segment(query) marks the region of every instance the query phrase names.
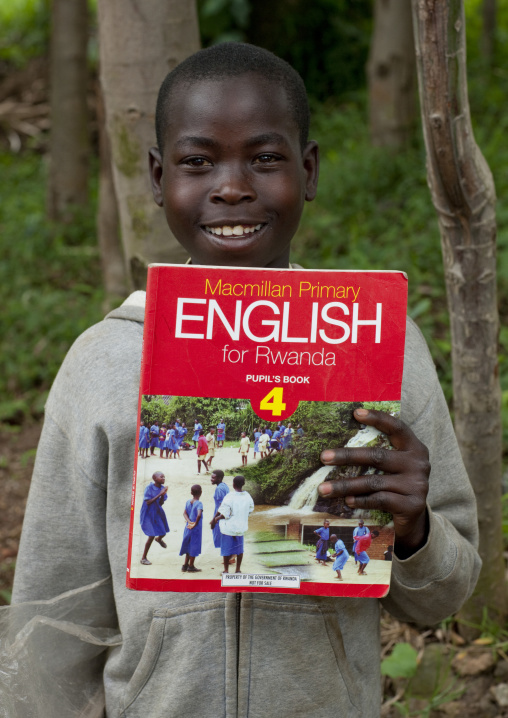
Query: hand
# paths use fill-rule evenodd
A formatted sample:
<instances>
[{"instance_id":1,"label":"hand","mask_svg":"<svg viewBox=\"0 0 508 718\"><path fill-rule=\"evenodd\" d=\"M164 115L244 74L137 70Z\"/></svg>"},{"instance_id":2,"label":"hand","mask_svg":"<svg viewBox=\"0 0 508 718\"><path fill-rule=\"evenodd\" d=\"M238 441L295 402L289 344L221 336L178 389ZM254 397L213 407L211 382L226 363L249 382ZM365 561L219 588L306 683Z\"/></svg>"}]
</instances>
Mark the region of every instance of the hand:
<instances>
[{"instance_id":1,"label":"hand","mask_svg":"<svg viewBox=\"0 0 508 718\"><path fill-rule=\"evenodd\" d=\"M326 498L342 497L350 508L373 509L392 513L396 536L395 553L401 559L408 558L426 543L428 532L428 520L426 505L430 467L427 448L420 442L408 426L400 420L380 411L357 409L354 413L356 419L362 423L373 426L386 434L396 451L388 450L377 447L327 449L321 453L321 461L326 465L351 465L370 466L383 471L382 475L376 474L342 478L337 481L325 482L319 486L319 494Z\"/></svg>"}]
</instances>

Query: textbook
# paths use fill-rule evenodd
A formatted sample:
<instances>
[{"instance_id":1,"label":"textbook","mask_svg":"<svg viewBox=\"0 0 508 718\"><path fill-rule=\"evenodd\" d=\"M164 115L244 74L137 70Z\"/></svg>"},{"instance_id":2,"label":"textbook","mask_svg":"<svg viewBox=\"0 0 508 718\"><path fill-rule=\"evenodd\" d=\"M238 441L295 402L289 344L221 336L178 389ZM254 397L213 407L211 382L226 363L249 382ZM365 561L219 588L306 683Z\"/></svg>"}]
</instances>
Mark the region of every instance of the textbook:
<instances>
[{"instance_id":1,"label":"textbook","mask_svg":"<svg viewBox=\"0 0 508 718\"><path fill-rule=\"evenodd\" d=\"M324 482L376 471L372 468L323 466L319 456L325 448L369 446L390 447L387 437L372 427L359 424L352 414L356 408L378 409L399 415L407 308L407 279L404 272L234 268L156 264L149 266L138 414L138 432L132 491L126 587L135 590L201 592L269 592L328 596L381 597L388 593L394 537L390 514L349 508L343 499L320 498L317 487Z\"/></svg>"}]
</instances>

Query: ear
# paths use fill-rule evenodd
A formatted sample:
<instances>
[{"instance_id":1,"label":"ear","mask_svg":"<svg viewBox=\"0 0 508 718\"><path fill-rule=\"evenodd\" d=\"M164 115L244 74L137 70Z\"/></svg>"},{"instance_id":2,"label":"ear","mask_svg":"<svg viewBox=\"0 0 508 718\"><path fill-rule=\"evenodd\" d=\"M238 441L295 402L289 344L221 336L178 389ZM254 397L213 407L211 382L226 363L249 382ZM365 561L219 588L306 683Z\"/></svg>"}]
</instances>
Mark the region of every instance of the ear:
<instances>
[{"instance_id":1,"label":"ear","mask_svg":"<svg viewBox=\"0 0 508 718\"><path fill-rule=\"evenodd\" d=\"M306 175L306 186L305 201L312 201L316 196L319 173L319 148L317 142L312 140L313 141L309 141L303 153L303 164Z\"/></svg>"},{"instance_id":2,"label":"ear","mask_svg":"<svg viewBox=\"0 0 508 718\"><path fill-rule=\"evenodd\" d=\"M157 147L153 147L149 149L149 168L152 191L154 200L158 206L163 207L162 175L163 173L163 164L161 154Z\"/></svg>"}]
</instances>

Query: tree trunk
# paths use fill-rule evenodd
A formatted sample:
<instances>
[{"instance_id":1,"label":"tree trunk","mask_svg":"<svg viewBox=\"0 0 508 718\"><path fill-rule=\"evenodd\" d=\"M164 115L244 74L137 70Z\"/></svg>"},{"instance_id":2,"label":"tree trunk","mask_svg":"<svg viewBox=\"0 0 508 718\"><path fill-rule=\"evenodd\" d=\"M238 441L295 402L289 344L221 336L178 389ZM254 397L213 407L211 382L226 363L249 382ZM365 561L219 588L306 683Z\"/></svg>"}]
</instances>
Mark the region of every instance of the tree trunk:
<instances>
[{"instance_id":1,"label":"tree trunk","mask_svg":"<svg viewBox=\"0 0 508 718\"><path fill-rule=\"evenodd\" d=\"M85 206L88 200L88 159L90 151L87 99L87 59L88 23L87 0L53 0L50 60L50 102L51 124L47 205L48 215L53 220L71 221L73 205Z\"/></svg>"},{"instance_id":2,"label":"tree trunk","mask_svg":"<svg viewBox=\"0 0 508 718\"><path fill-rule=\"evenodd\" d=\"M397 148L405 144L411 136L416 122L416 100L415 59L413 39L411 8L409 0L375 0L374 11L374 25L369 58L367 66L369 101L369 116L371 140L374 145Z\"/></svg>"},{"instance_id":3,"label":"tree trunk","mask_svg":"<svg viewBox=\"0 0 508 718\"><path fill-rule=\"evenodd\" d=\"M100 167L99 172L99 190L97 220L97 227L98 239L106 298L105 312L109 311L111 303L118 297L125 297L128 292L128 281L124 255L121 241L117 200L114 185L109 137L106 130L104 103L100 83L97 83L96 93Z\"/></svg>"},{"instance_id":4,"label":"tree trunk","mask_svg":"<svg viewBox=\"0 0 508 718\"><path fill-rule=\"evenodd\" d=\"M477 497L480 535L480 553L484 562L479 582L473 597L463 609L463 617L477 624L481 623L484 606L494 618L505 616L506 606L505 568L502 551L501 504L501 397L498 373L498 317L496 291L496 246L495 191L492 175L474 139L471 123L467 90L464 8L461 0L413 0L415 39L423 125L427 156L428 181L439 220L451 326L455 427L463 458Z\"/></svg>"},{"instance_id":5,"label":"tree trunk","mask_svg":"<svg viewBox=\"0 0 508 718\"><path fill-rule=\"evenodd\" d=\"M497 14L497 0L483 0L482 13L483 24L482 27L482 36L481 40L482 44L482 54L486 62L490 65L492 65L494 60L496 40Z\"/></svg>"},{"instance_id":6,"label":"tree trunk","mask_svg":"<svg viewBox=\"0 0 508 718\"><path fill-rule=\"evenodd\" d=\"M148 148L156 144L154 125L155 104L160 85L166 74L185 58L199 48L199 35L196 9L194 0L106 0L98 0L101 82L104 94L108 132L110 137L113 162L113 173L119 208L122 240L132 285L136 288L144 288L146 281L146 267L149 262L182 262L187 255L169 232L163 211L155 205L150 187L148 171Z\"/></svg>"}]
</instances>

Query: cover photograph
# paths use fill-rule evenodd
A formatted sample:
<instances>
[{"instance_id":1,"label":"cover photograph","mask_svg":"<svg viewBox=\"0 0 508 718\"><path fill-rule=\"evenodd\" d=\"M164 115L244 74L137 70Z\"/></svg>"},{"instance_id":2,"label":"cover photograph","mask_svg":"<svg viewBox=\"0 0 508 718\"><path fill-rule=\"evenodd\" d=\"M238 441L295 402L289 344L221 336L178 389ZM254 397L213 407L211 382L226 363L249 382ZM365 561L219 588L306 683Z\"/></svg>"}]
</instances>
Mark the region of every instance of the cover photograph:
<instances>
[{"instance_id":1,"label":"cover photograph","mask_svg":"<svg viewBox=\"0 0 508 718\"><path fill-rule=\"evenodd\" d=\"M340 499L322 499L317 488L323 482L374 471L350 466L323 466L319 455L325 448L372 446L391 448L386 437L373 428L359 424L352 414L356 408L379 409L398 416L400 409L408 282L403 272L225 268L183 265L153 265L149 266L138 416L138 434L132 492L126 586L134 590L177 591L255 591L322 595L380 597L388 593L394 538L391 516L378 511L352 510Z\"/></svg>"}]
</instances>

